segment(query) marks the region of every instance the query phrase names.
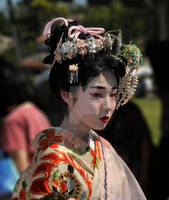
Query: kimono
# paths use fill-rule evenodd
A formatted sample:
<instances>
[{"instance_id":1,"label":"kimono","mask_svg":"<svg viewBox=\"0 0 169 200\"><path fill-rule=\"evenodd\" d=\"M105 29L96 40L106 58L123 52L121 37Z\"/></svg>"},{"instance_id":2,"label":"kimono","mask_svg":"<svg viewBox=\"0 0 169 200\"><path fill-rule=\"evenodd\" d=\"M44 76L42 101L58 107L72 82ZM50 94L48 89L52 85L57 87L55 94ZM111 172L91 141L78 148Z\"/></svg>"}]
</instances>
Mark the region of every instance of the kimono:
<instances>
[{"instance_id":1,"label":"kimono","mask_svg":"<svg viewBox=\"0 0 169 200\"><path fill-rule=\"evenodd\" d=\"M33 146L35 150L34 159L30 165L20 177L15 186L12 196L12 200L37 200L52 192L56 191L65 195L67 199L72 198L76 200L89 200L87 199L96 200L146 200L146 199L138 183L124 162L118 155L108 141L98 135L92 130L90 130L88 143L79 138L70 132L59 127L52 127L37 134L33 142Z\"/></svg>"}]
</instances>

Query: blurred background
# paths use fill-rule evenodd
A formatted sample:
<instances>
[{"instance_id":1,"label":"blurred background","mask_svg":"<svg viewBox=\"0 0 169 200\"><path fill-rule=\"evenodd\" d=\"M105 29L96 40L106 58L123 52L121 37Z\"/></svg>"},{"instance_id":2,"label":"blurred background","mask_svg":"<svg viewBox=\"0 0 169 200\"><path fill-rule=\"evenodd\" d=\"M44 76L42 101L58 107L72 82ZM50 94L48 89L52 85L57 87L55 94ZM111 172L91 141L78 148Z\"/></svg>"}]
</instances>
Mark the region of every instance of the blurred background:
<instances>
[{"instance_id":1,"label":"blurred background","mask_svg":"<svg viewBox=\"0 0 169 200\"><path fill-rule=\"evenodd\" d=\"M9 60L23 68L29 74L31 79L37 79L36 82L38 84L42 83L47 77L48 73L43 73L48 67L41 62L47 53L47 49L42 40L41 36L45 23L57 16L61 16L76 19L86 26L100 26L109 29L121 29L123 34L123 42L126 43L132 42L137 44L142 51L144 56L144 64L139 71L139 78L140 80L136 96L140 98L136 101L144 110L147 119L152 131L152 140L157 145L160 138L160 132L158 124L160 113L160 102L157 93L157 87L154 79L153 70L146 52L146 47L152 42L158 40L164 40L168 39L169 35L168 31L169 27L168 20L168 1L162 0L113 0L54 0L0 0L0 22L1 26L0 33L0 54L4 55Z\"/></svg>"},{"instance_id":2,"label":"blurred background","mask_svg":"<svg viewBox=\"0 0 169 200\"><path fill-rule=\"evenodd\" d=\"M26 74L27 78L32 82L35 90L35 102L44 112L48 117L52 125L59 125L64 113L60 110L60 104L56 103L55 97L50 92L47 83L50 67L42 63L44 57L48 54L47 48L43 42L42 32L45 24L50 20L56 17L63 17L78 20L85 26L90 27L99 26L108 29L121 29L123 42L126 44L131 42L136 44L142 51L144 58L144 62L138 73L139 77L139 83L137 88L135 97L132 99L132 103L136 105L145 121L148 136L146 136L149 144L148 150L144 152L143 159L148 160L149 166L147 170L149 180L144 190L149 199L167 199L169 191L169 176L168 172L169 148L167 141L169 141L169 90L167 84L167 75L169 44L169 0L0 0L0 55L12 63ZM1 118L3 119L6 113L1 110ZM167 175L160 174L163 170ZM159 183L162 183L159 190ZM155 192L157 190L160 192Z\"/></svg>"}]
</instances>

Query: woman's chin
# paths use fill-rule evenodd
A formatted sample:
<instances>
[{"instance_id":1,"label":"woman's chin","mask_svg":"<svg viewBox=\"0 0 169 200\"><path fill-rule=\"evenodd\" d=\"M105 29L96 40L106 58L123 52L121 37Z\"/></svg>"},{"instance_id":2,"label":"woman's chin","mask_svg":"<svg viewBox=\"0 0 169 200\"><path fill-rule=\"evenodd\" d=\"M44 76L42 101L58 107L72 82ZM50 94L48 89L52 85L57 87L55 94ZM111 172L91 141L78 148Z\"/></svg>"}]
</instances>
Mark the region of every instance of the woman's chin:
<instances>
[{"instance_id":1,"label":"woman's chin","mask_svg":"<svg viewBox=\"0 0 169 200\"><path fill-rule=\"evenodd\" d=\"M96 130L100 131L104 129L107 125L107 122L106 124L102 125L104 124L100 125L97 126L93 127L92 128L92 129L98 131Z\"/></svg>"}]
</instances>

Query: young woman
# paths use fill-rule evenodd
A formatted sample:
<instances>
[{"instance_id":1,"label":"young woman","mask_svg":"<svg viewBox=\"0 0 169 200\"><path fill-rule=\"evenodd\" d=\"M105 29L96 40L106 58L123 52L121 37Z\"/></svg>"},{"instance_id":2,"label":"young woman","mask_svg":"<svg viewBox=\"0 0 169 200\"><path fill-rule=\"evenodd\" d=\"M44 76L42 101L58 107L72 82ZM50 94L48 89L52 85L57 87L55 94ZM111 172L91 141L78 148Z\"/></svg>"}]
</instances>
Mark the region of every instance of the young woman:
<instances>
[{"instance_id":1,"label":"young woman","mask_svg":"<svg viewBox=\"0 0 169 200\"><path fill-rule=\"evenodd\" d=\"M57 96L57 98L64 102L65 117L59 127L52 127L38 134L34 140L33 144L35 151L35 155L31 164L18 180L13 193L13 200L27 199L31 200L44 199L69 199L71 198L81 200L86 199L99 200L145 200L145 197L141 189L136 180L126 165L107 141L98 135L94 130L101 130L105 128L115 110L121 105L127 102L134 92L137 82L135 73L138 65L141 59L141 54L138 48L134 45L128 45L121 47L120 38L116 35L109 33L105 33L104 28L85 28L74 21L69 19L57 18L48 23L45 27L44 33L47 38L46 43L49 47L50 55L45 58L44 62L53 64L49 79L49 83L52 90Z\"/></svg>"}]
</instances>

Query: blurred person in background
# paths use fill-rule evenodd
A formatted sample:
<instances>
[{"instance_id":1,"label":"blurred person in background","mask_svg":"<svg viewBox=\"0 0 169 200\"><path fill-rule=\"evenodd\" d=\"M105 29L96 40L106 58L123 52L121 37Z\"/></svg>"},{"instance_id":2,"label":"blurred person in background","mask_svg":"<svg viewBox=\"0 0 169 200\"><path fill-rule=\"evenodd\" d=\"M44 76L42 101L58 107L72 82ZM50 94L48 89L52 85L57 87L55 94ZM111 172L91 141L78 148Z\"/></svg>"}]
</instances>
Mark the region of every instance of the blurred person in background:
<instances>
[{"instance_id":1,"label":"blurred person in background","mask_svg":"<svg viewBox=\"0 0 169 200\"><path fill-rule=\"evenodd\" d=\"M15 164L19 172L22 173L27 167L31 161L33 157L33 149L31 143L37 133L42 130L50 127L50 122L46 114L41 110L33 103L33 99L34 93L32 85L28 80L25 74L18 67L14 67L12 63L8 62L5 58L1 56L0 59L0 79L1 83L0 85L1 95L0 105L1 109L4 114L2 121L1 119L0 140L0 149L11 157Z\"/></svg>"}]
</instances>

